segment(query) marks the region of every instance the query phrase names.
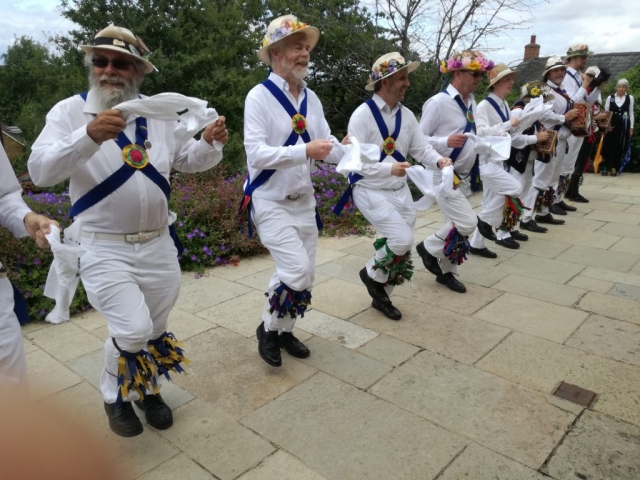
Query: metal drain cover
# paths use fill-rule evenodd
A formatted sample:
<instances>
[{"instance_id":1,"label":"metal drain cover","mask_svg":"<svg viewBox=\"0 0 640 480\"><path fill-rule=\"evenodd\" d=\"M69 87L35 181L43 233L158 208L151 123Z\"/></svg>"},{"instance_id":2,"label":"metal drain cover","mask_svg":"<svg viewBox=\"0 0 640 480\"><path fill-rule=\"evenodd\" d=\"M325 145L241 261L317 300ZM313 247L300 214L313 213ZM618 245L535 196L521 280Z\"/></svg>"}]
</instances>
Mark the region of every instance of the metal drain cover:
<instances>
[{"instance_id":1,"label":"metal drain cover","mask_svg":"<svg viewBox=\"0 0 640 480\"><path fill-rule=\"evenodd\" d=\"M562 382L553 394L553 395L584 406L588 406L592 402L596 395L596 393L578 386Z\"/></svg>"}]
</instances>

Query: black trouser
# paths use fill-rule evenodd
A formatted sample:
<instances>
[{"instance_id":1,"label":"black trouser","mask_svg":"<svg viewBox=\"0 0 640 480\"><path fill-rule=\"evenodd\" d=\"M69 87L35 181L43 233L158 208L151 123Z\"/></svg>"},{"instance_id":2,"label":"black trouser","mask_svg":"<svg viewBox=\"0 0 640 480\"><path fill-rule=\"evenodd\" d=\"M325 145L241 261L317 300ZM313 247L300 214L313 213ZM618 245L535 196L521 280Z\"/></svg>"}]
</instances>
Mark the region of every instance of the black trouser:
<instances>
[{"instance_id":1,"label":"black trouser","mask_svg":"<svg viewBox=\"0 0 640 480\"><path fill-rule=\"evenodd\" d=\"M575 166L567 193L565 196L568 198L576 197L579 193L580 180L593 150L594 145L598 142L589 142L589 138L585 138L581 146L579 153L577 157Z\"/></svg>"}]
</instances>

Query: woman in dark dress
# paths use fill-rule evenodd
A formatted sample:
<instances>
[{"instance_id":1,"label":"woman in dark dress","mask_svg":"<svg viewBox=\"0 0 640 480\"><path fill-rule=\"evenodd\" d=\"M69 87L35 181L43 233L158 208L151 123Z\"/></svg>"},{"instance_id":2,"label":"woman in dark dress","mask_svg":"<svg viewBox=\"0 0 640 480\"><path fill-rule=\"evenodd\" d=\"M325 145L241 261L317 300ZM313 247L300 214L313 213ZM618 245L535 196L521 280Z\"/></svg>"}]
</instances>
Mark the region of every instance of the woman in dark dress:
<instances>
[{"instance_id":1,"label":"woman in dark dress","mask_svg":"<svg viewBox=\"0 0 640 480\"><path fill-rule=\"evenodd\" d=\"M605 135L603 144L602 155L603 159L602 166L602 175L608 175L615 176L619 170L623 156L626 154L629 145L630 139L633 135L634 115L634 97L626 93L629 85L627 79L621 79L617 82L616 89L616 93L608 97L605 104L605 109L614 113L611 124L614 129Z\"/></svg>"}]
</instances>

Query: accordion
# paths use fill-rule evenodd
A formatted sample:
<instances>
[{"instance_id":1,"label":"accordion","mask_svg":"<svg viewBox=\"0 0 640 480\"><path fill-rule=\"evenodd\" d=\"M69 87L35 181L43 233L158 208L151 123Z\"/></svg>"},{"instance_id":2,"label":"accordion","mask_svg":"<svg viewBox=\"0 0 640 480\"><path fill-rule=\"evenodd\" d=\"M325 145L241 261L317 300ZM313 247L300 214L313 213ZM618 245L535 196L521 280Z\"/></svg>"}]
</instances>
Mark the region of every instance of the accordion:
<instances>
[{"instance_id":1,"label":"accordion","mask_svg":"<svg viewBox=\"0 0 640 480\"><path fill-rule=\"evenodd\" d=\"M557 141L557 130L545 130L549 135L546 141L539 143L535 144L533 147L537 152L543 155L553 156L555 154L555 150Z\"/></svg>"},{"instance_id":2,"label":"accordion","mask_svg":"<svg viewBox=\"0 0 640 480\"><path fill-rule=\"evenodd\" d=\"M599 129L604 131L608 129L611 125L612 120L613 116L613 112L609 111L603 111L600 113L606 115L606 117L602 119L596 121L596 123Z\"/></svg>"},{"instance_id":3,"label":"accordion","mask_svg":"<svg viewBox=\"0 0 640 480\"><path fill-rule=\"evenodd\" d=\"M572 107L578 110L578 115L568 125L573 136L580 137L585 137L591 135L591 123L592 125L591 107L589 103L585 102L576 102Z\"/></svg>"}]
</instances>

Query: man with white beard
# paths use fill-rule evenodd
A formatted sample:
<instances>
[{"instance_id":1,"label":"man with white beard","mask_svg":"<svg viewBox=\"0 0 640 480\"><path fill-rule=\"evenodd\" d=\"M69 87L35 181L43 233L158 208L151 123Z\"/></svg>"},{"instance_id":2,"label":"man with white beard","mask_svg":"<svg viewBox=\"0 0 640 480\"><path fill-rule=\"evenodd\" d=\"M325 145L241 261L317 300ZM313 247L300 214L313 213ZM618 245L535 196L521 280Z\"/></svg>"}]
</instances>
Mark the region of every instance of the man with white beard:
<instances>
[{"instance_id":1,"label":"man with white beard","mask_svg":"<svg viewBox=\"0 0 640 480\"><path fill-rule=\"evenodd\" d=\"M258 351L262 359L271 366L278 367L282 365L281 348L294 357L307 358L311 351L291 333L297 317L302 317L311 301L311 291L314 281L315 260L318 232L321 223L315 211L316 203L310 173L314 160L337 163L342 155L342 147L331 133L318 97L305 83L311 51L319 39L319 30L302 22L292 15L285 15L271 21L257 57L273 69L267 80L250 90L245 102L244 141L249 174L245 186L241 211L247 214L250 234L252 217L263 244L270 252L276 264L276 270L270 280L261 323L257 329Z\"/></svg>"},{"instance_id":2,"label":"man with white beard","mask_svg":"<svg viewBox=\"0 0 640 480\"><path fill-rule=\"evenodd\" d=\"M178 123L125 115L112 107L137 97L144 76L156 69L143 55L149 51L142 41L127 29L110 25L97 34L92 45L82 45L89 71L90 91L58 102L48 114L45 127L34 144L28 166L34 184L49 187L70 178L69 193L72 204L73 229L81 243L78 262L82 281L90 302L107 320L110 337L105 344L105 364L100 383L110 427L118 435L128 437L142 433L143 427L132 407L132 400L144 411L148 424L157 429L167 429L174 423L171 410L159 394L160 376L169 377L169 371L182 372L181 363L186 361L181 345L167 329L168 316L177 299L180 287L180 271L176 248L170 231L175 215L168 211L169 175L172 169L184 172L201 172L214 166L222 160L222 148L228 137L223 117L206 127L200 140L180 141L173 135Z\"/></svg>"}]
</instances>

